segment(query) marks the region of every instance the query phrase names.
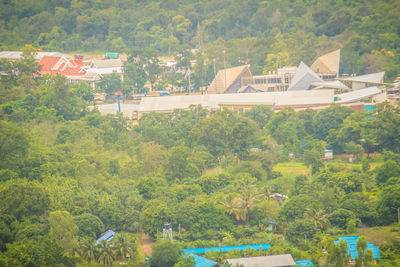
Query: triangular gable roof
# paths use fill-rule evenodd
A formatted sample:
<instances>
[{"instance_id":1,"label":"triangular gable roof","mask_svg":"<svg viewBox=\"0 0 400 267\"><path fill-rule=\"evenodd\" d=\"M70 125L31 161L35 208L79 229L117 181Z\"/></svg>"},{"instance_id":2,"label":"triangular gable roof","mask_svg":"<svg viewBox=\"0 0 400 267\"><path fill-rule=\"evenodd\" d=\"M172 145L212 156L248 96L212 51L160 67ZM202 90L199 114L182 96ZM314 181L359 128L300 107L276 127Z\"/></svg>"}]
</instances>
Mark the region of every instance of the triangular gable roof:
<instances>
[{"instance_id":1,"label":"triangular gable roof","mask_svg":"<svg viewBox=\"0 0 400 267\"><path fill-rule=\"evenodd\" d=\"M237 79L245 70L249 70L249 65L242 65L244 66L239 66L231 68L219 70L216 76L212 82L209 87L209 91L218 93L222 93L232 85ZM225 78L226 75L226 80Z\"/></svg>"},{"instance_id":2,"label":"triangular gable roof","mask_svg":"<svg viewBox=\"0 0 400 267\"><path fill-rule=\"evenodd\" d=\"M341 80L348 81L358 82L371 83L383 83L383 79L385 74L385 72L377 72L379 73L375 73L364 75L358 76L346 78L341 78Z\"/></svg>"},{"instance_id":3,"label":"triangular gable roof","mask_svg":"<svg viewBox=\"0 0 400 267\"><path fill-rule=\"evenodd\" d=\"M340 58L340 49L334 51L321 56L317 58L317 60L312 64L310 68L314 71L320 73L334 73L338 74L339 72Z\"/></svg>"},{"instance_id":4,"label":"triangular gable roof","mask_svg":"<svg viewBox=\"0 0 400 267\"><path fill-rule=\"evenodd\" d=\"M268 90L268 89L267 85L263 84L250 84L243 86L236 92L239 93L256 92L267 92Z\"/></svg>"},{"instance_id":5,"label":"triangular gable roof","mask_svg":"<svg viewBox=\"0 0 400 267\"><path fill-rule=\"evenodd\" d=\"M288 91L299 90L310 90L313 82L323 82L323 80L313 71L305 64L301 62L298 68L288 89Z\"/></svg>"}]
</instances>

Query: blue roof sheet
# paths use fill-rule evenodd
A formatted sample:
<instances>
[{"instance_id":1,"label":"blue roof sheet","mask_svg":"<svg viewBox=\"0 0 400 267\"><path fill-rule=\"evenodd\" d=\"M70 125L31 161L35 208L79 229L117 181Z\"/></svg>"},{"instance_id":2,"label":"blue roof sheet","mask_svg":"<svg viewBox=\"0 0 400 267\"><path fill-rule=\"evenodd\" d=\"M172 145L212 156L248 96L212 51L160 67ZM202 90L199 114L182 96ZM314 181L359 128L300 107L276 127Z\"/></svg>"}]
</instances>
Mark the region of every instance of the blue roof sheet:
<instances>
[{"instance_id":1,"label":"blue roof sheet","mask_svg":"<svg viewBox=\"0 0 400 267\"><path fill-rule=\"evenodd\" d=\"M105 240L109 241L112 240L115 234L115 232L111 230L108 230L108 231L104 233L101 237L96 240L96 244L99 244L101 240Z\"/></svg>"},{"instance_id":2,"label":"blue roof sheet","mask_svg":"<svg viewBox=\"0 0 400 267\"><path fill-rule=\"evenodd\" d=\"M340 240L343 240L347 242L348 248L348 255L350 255L351 259L354 260L359 257L358 256L357 247L356 247L359 236L342 236L344 237L339 237L339 240L334 241L335 246L336 245L340 244ZM374 259L378 259L380 258L380 254L378 246L375 246L371 243L367 241L367 247L366 251L370 249L371 251L372 249L373 257Z\"/></svg>"},{"instance_id":3,"label":"blue roof sheet","mask_svg":"<svg viewBox=\"0 0 400 267\"><path fill-rule=\"evenodd\" d=\"M299 261L294 261L296 262L296 266L307 267L309 267L314 266L313 262L310 260L297 260Z\"/></svg>"},{"instance_id":4,"label":"blue roof sheet","mask_svg":"<svg viewBox=\"0 0 400 267\"><path fill-rule=\"evenodd\" d=\"M214 267L212 266L218 265L218 263L203 257L196 255L192 253L188 254L186 254L185 257L189 257L190 256L194 257L195 263L194 267Z\"/></svg>"},{"instance_id":5,"label":"blue roof sheet","mask_svg":"<svg viewBox=\"0 0 400 267\"><path fill-rule=\"evenodd\" d=\"M205 254L205 252L210 251L220 251L224 253L229 251L236 250L242 251L248 248L255 250L267 250L270 246L270 244L258 244L254 245L248 245L234 246L216 247L202 248L198 248L184 249L183 252L186 253Z\"/></svg>"}]
</instances>

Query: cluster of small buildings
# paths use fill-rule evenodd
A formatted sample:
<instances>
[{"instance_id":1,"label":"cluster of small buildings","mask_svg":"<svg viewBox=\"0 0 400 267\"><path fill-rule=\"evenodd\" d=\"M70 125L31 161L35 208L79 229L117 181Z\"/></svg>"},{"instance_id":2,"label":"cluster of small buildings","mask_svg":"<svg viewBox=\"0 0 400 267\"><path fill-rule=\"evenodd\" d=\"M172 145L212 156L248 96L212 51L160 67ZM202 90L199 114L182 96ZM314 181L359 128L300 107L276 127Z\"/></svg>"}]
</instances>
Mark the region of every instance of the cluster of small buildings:
<instances>
[{"instance_id":1,"label":"cluster of small buildings","mask_svg":"<svg viewBox=\"0 0 400 267\"><path fill-rule=\"evenodd\" d=\"M240 112L250 109L256 105L266 105L277 111L288 106L298 110L310 108L315 109L323 109L334 103L348 106L356 110L371 110L378 103L388 100L394 103L398 100L398 89L400 85L400 77L392 84L384 83L384 72L375 73L358 76L339 76L340 58L340 50L336 50L325 55L319 56L310 67L301 61L298 67L284 67L264 75L253 76L248 65L240 66L219 70L211 84L200 94L172 95L162 96L153 91L146 96L140 96L140 102L133 104L123 103L120 110L125 116L134 120L149 112L171 113L176 109L189 109L194 105L200 105L212 112L219 109L227 108L236 112ZM58 73L65 76L68 82L74 83L87 82L93 89L102 78L107 75L116 74L123 80L123 62L117 53L108 53L102 58L93 58L88 60L79 55L72 56L56 52L38 52L36 56L37 61L42 67L40 74L48 74L52 75ZM166 78L177 73L176 62L170 58L160 58L160 65L163 69L162 76ZM105 114L116 113L118 109L116 104L106 104L98 106L99 111ZM0 55L0 59L16 60L21 57L22 52L14 52L2 51Z\"/></svg>"},{"instance_id":2,"label":"cluster of small buildings","mask_svg":"<svg viewBox=\"0 0 400 267\"><path fill-rule=\"evenodd\" d=\"M230 258L225 260L225 264L233 267L237 266L250 267L276 267L295 266L308 267L315 266L311 260L294 260L291 254L282 254L280 255L256 256L250 257ZM203 257L199 256L209 251L219 251L223 253L235 250L241 251L251 249L260 251L269 249L271 245L269 244L261 244L257 245L247 245L224 247L197 248L191 249L184 249L183 252L186 257L193 256L195 263L194 267L216 267L221 266L218 263ZM359 257L357 250L357 242L360 236L343 236L334 242L335 246L339 244L341 240L346 241L347 245L347 253L349 257L349 262L353 264L355 260ZM379 248L368 241L366 250L372 250L372 259L380 259Z\"/></svg>"},{"instance_id":3,"label":"cluster of small buildings","mask_svg":"<svg viewBox=\"0 0 400 267\"><path fill-rule=\"evenodd\" d=\"M97 83L100 82L101 78L108 75L115 74L119 75L122 80L123 78L123 62L117 53L106 53L104 57L85 60L82 55L75 55L73 56L57 52L37 52L35 58L41 68L39 75L44 75L46 74L51 75L60 74L66 77L67 81L71 83L77 83L84 82L88 84L93 88L95 88ZM22 52L14 51L4 51L0 53L0 59L5 59L11 61L19 60L22 56Z\"/></svg>"},{"instance_id":4,"label":"cluster of small buildings","mask_svg":"<svg viewBox=\"0 0 400 267\"><path fill-rule=\"evenodd\" d=\"M351 107L356 110L371 110L378 103L398 97L398 89L390 89L397 85L384 83L384 72L370 74L358 76L354 75L339 77L340 55L340 50L336 50L316 59L310 67L301 61L298 67L288 67L280 68L276 72L263 75L252 76L249 65L240 66L219 70L214 79L208 87L205 94L179 95L164 97L149 97L143 98L137 108L136 114L125 114L133 118L139 118L143 114L151 112L169 113L176 109L188 109L193 105L199 105L211 111L226 108L236 112L240 112L250 109L254 106L263 104L269 106L274 110L279 110L288 106L298 110L310 108L315 109L323 109L335 103Z\"/></svg>"}]
</instances>

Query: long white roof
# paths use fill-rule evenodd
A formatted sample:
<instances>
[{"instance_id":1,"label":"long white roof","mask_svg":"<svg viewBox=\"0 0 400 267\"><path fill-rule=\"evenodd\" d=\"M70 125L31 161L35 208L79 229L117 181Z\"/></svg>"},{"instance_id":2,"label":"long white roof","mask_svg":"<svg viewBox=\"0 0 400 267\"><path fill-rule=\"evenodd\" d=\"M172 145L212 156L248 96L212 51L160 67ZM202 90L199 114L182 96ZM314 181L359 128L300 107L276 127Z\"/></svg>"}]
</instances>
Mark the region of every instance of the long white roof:
<instances>
[{"instance_id":1,"label":"long white roof","mask_svg":"<svg viewBox=\"0 0 400 267\"><path fill-rule=\"evenodd\" d=\"M0 53L0 59L15 60L19 59L22 57L22 53L24 52L18 51L3 51L1 52ZM61 57L63 56L67 58L72 58L69 55L58 52L37 52L35 58L35 59L39 61L45 56L54 56Z\"/></svg>"},{"instance_id":2,"label":"long white roof","mask_svg":"<svg viewBox=\"0 0 400 267\"><path fill-rule=\"evenodd\" d=\"M379 88L375 87L367 87L369 88L361 89L356 91L352 91L347 93L337 95L338 100L337 103L348 103L357 101L361 99L373 96L381 93L382 92Z\"/></svg>"},{"instance_id":3,"label":"long white roof","mask_svg":"<svg viewBox=\"0 0 400 267\"><path fill-rule=\"evenodd\" d=\"M230 94L189 95L169 96L153 97L143 97L138 109L139 112L149 112L153 111L158 112L171 112L176 109L187 109L192 105L201 105L205 108L212 109L217 109L225 105L258 105L262 104L272 106L281 106L314 105L328 105L333 103L334 94L334 90L310 90L306 91L294 91L270 92Z\"/></svg>"}]
</instances>

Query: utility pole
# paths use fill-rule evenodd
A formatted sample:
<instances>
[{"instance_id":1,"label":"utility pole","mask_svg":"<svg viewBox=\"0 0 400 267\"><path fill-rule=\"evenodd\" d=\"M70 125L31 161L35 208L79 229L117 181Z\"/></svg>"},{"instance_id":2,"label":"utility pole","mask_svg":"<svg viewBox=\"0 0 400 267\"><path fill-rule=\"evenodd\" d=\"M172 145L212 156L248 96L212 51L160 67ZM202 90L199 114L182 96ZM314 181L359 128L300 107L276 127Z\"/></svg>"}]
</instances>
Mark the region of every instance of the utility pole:
<instances>
[{"instance_id":1,"label":"utility pole","mask_svg":"<svg viewBox=\"0 0 400 267\"><path fill-rule=\"evenodd\" d=\"M224 93L226 89L226 62L225 58L226 52L227 51L223 50L224 60L224 75L225 73L224 77L225 75L224 86Z\"/></svg>"},{"instance_id":2,"label":"utility pole","mask_svg":"<svg viewBox=\"0 0 400 267\"><path fill-rule=\"evenodd\" d=\"M215 64L216 60L214 57L213 61L214 73L214 79L216 76L216 68Z\"/></svg>"}]
</instances>

